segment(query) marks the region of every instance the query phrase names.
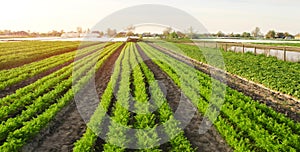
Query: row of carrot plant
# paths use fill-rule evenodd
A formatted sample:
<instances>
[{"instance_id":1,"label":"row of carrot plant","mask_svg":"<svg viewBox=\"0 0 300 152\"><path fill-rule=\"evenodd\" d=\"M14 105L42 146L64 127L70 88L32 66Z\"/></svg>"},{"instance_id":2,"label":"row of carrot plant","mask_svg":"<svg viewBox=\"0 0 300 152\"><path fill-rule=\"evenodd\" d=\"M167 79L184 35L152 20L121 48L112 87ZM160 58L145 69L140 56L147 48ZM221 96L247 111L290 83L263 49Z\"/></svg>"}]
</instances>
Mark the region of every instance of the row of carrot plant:
<instances>
[{"instance_id":1,"label":"row of carrot plant","mask_svg":"<svg viewBox=\"0 0 300 152\"><path fill-rule=\"evenodd\" d=\"M211 120L225 139L226 139L228 144L238 151L299 151L300 133L299 134L300 124L286 117L282 114L276 112L271 108L254 100L230 88L188 65L170 57L163 53L144 43L139 43L139 44L148 56L164 71L168 74L177 85L181 88L183 92L198 108L198 110ZM220 113L218 116L218 110Z\"/></svg>"},{"instance_id":2,"label":"row of carrot plant","mask_svg":"<svg viewBox=\"0 0 300 152\"><path fill-rule=\"evenodd\" d=\"M100 44L93 46L89 47L75 51L51 57L40 61L27 64L23 66L12 69L6 70L1 70L0 73L0 79L1 83L0 86L0 90L4 90L7 87L22 81L26 79L34 76L45 71L55 67L69 61L74 60L75 56L75 54L77 58L81 56L84 56L89 53L100 48L104 46L104 44Z\"/></svg>"},{"instance_id":3,"label":"row of carrot plant","mask_svg":"<svg viewBox=\"0 0 300 152\"><path fill-rule=\"evenodd\" d=\"M80 44L80 42L46 42L34 41L32 42L29 41L25 42L13 42L1 43L0 46L0 69L6 69L7 65L9 68L12 64L17 66L21 65L25 63L30 63L37 60L41 58L46 58L55 55L76 50ZM87 45L95 44L90 42Z\"/></svg>"},{"instance_id":4,"label":"row of carrot plant","mask_svg":"<svg viewBox=\"0 0 300 152\"><path fill-rule=\"evenodd\" d=\"M109 106L113 106L112 116L110 119L109 131L106 136L106 142L103 146L104 151L125 151L127 147L132 147L146 151L162 151L159 146L160 138L156 130L158 124L155 124L156 120L163 126L165 134L168 135L171 140L171 149L174 151L194 151L186 137L184 137L183 131L178 127L179 122L174 119L172 112L162 91L155 79L153 74L143 62L134 44L132 43L128 43L122 52L115 65L115 68L107 87L101 98L99 105L94 114L91 118L86 131L82 138L75 143L74 151L93 151L96 145L95 145L98 135L100 135L102 130L103 120L108 110ZM136 114L134 117L130 117L130 111L128 110L130 106L129 102L133 102L134 111ZM158 116L151 112L151 106L160 106L158 110ZM149 95L146 90L146 83L149 83L149 92L154 95L153 97ZM128 135L130 129L136 129L134 136ZM112 97L114 92L116 92L116 102L112 104ZM150 99L151 97L155 105L150 105ZM132 124L128 124L130 119L134 120ZM133 90L130 89L130 85L133 85ZM132 91L133 97L129 96ZM132 140L131 139L135 138L138 140ZM118 87L115 86L119 83Z\"/></svg>"},{"instance_id":5,"label":"row of carrot plant","mask_svg":"<svg viewBox=\"0 0 300 152\"><path fill-rule=\"evenodd\" d=\"M1 99L2 100L0 108L1 114L0 135L2 143L1 142L0 151L19 151L26 142L37 134L53 119L56 114L74 98L74 94L78 92L82 87L82 85L86 83L91 79L94 72L101 67L105 60L122 44L118 43L104 49L100 52L95 53L76 61L75 67L69 66L62 69L46 77L44 81L49 84L52 82L52 87L43 86L47 88L38 88L31 90L32 85L37 85L34 83L17 91L17 93ZM38 95L34 95L35 91L40 92L41 90L45 91ZM28 96L24 98L20 92L24 93L27 92ZM51 79L57 76L61 78L56 79ZM11 96L15 99L8 99ZM73 71L74 67L78 70ZM71 83L75 81L75 84ZM37 81L36 83L41 83Z\"/></svg>"},{"instance_id":6,"label":"row of carrot plant","mask_svg":"<svg viewBox=\"0 0 300 152\"><path fill-rule=\"evenodd\" d=\"M264 85L269 88L279 91L283 93L291 95L297 98L300 98L300 81L299 77L300 73L300 64L298 63L287 62L279 60L274 57L267 57L263 55L255 55L251 53L244 53L226 52L221 50L217 50L212 48L198 48L200 47L185 44L167 43L155 43L178 53L182 53L203 63L207 63L208 59L217 61L216 64L212 63L212 66L219 66L217 63L219 62L218 58L223 58L226 68L229 73L235 74L248 79Z\"/></svg>"}]
</instances>

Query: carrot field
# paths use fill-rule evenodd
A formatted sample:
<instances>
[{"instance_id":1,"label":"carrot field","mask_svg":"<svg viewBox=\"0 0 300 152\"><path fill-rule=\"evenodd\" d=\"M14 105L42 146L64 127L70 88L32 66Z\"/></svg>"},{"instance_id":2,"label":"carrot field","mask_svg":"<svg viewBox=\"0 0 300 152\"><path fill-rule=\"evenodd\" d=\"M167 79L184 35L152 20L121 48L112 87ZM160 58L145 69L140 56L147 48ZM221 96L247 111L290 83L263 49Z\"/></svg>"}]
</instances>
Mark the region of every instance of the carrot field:
<instances>
[{"instance_id":1,"label":"carrot field","mask_svg":"<svg viewBox=\"0 0 300 152\"><path fill-rule=\"evenodd\" d=\"M6 152L19 151L71 151L78 152L103 151L107 152L120 151L236 151L300 151L300 64L282 61L275 58L247 53L243 54L173 42L152 41L128 42L61 42L24 41L0 43L0 151ZM209 58L217 62L209 62ZM225 64L220 64L221 59Z\"/></svg>"}]
</instances>

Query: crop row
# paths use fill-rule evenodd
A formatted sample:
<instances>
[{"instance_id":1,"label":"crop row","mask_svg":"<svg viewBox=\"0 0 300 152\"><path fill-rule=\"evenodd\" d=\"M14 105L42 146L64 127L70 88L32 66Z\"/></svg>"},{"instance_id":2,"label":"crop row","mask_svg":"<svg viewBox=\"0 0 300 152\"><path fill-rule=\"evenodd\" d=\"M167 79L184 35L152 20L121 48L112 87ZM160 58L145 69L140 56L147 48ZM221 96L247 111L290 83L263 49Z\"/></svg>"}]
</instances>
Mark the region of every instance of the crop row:
<instances>
[{"instance_id":1,"label":"crop row","mask_svg":"<svg viewBox=\"0 0 300 152\"><path fill-rule=\"evenodd\" d=\"M121 44L115 44L115 45L105 49L100 53L100 57L98 54L93 54L93 56L90 56L77 61L77 70L73 71L72 75L68 76L54 87L52 90L33 100L32 104L27 105L20 113L14 116L9 118L1 123L0 127L1 133L1 138L4 142L0 147L0 151L18 151L27 141L38 133L44 127L51 121L58 111L59 111L66 105L74 98L74 94L78 92L82 87L82 85L88 82L92 76L96 69L100 68L103 63L116 49ZM22 105L22 100L16 100L21 103ZM72 87L72 82L76 81ZM91 68L95 66L95 69Z\"/></svg>"},{"instance_id":2,"label":"crop row","mask_svg":"<svg viewBox=\"0 0 300 152\"><path fill-rule=\"evenodd\" d=\"M25 63L30 63L34 61L55 55L60 54L74 50L76 50L80 43L76 42L43 42L37 43L32 42L32 46L30 42L14 42L17 44L23 47L12 47L15 46L11 43L8 43L0 44L0 48L1 52L0 59L1 66L0 69L7 69L4 67L9 66L7 67L13 66L11 65L17 66L21 65ZM25 45L26 46L22 46L24 43Z\"/></svg>"},{"instance_id":3,"label":"crop row","mask_svg":"<svg viewBox=\"0 0 300 152\"><path fill-rule=\"evenodd\" d=\"M300 73L300 64L298 63L287 62L279 60L274 57L266 57L263 55L256 55L249 53L241 54L243 53L226 52L221 50L220 52L222 56L215 52L219 52L219 50L208 48L200 48L196 46L187 45L183 44L177 44L167 45L164 43L156 43L162 46L168 48L178 53L182 53L201 62L206 63L208 58L210 58L210 60L221 61L216 58L223 58L226 68L229 73L235 74L248 79L264 85L267 87L295 97L300 98L300 81L299 77ZM212 66L219 66L216 64L212 64ZM170 46L174 45L173 48Z\"/></svg>"},{"instance_id":4,"label":"crop row","mask_svg":"<svg viewBox=\"0 0 300 152\"><path fill-rule=\"evenodd\" d=\"M44 53L43 50L55 47L61 47L66 46L68 47L74 45L78 46L81 43L79 42L69 42L59 41L55 42L39 41L22 41L20 42L15 42L1 43L0 46L0 55L6 55L17 54L22 55L23 53L25 54L33 52L37 52L37 50L40 50L40 53Z\"/></svg>"},{"instance_id":5,"label":"crop row","mask_svg":"<svg viewBox=\"0 0 300 152\"><path fill-rule=\"evenodd\" d=\"M283 115L264 105L252 100L252 99L228 87L224 88L224 85L195 69L182 62L176 60L143 43L139 43L147 55L152 59L157 59L153 61L166 72L198 108L200 112L205 114L205 116L211 120L230 145L236 150L241 151L255 150L262 151L266 150L267 151L299 151L299 132L300 124L291 120Z\"/></svg>"},{"instance_id":6,"label":"crop row","mask_svg":"<svg viewBox=\"0 0 300 152\"><path fill-rule=\"evenodd\" d=\"M76 51L79 53L73 52L67 53L55 56L36 62L12 69L8 70L4 70L0 71L0 79L1 83L0 86L0 90L2 90L9 86L10 86L26 79L36 75L52 68L74 59L76 54L77 57L81 56L85 56L85 54L87 54L104 46L104 44L100 44L100 45L93 46Z\"/></svg>"},{"instance_id":7,"label":"crop row","mask_svg":"<svg viewBox=\"0 0 300 152\"><path fill-rule=\"evenodd\" d=\"M28 105L32 104L33 100L34 99L39 96L49 91L49 93L51 89L56 87L60 88L60 84L59 82L63 81L66 79L70 78L71 75L73 71L72 66L74 65L72 64L61 70L43 79L45 79L48 81L37 80L41 82L37 83L34 83L29 86L26 87L19 90L18 89L18 93L8 96L4 98L0 99L1 106L0 107L0 120L2 121L4 120L11 115L18 112L18 111L22 110L22 108ZM94 58L98 54L93 54L86 57L85 60L87 62ZM75 64L74 69L77 68L81 68L85 63L81 62L77 64ZM38 90L34 91L30 89L27 88L31 87L30 88L34 87L38 86ZM109 53L104 51L100 57L102 57ZM42 82L43 84L39 83ZM114 46L113 49L115 48ZM21 94L19 93L22 92Z\"/></svg>"},{"instance_id":8,"label":"crop row","mask_svg":"<svg viewBox=\"0 0 300 152\"><path fill-rule=\"evenodd\" d=\"M75 142L75 146L73 150L74 151L78 152L87 151L92 151L95 143L102 130L101 129L101 124L103 121L105 115L111 103L111 101L113 97L114 89L116 86L120 71L121 71L121 65L124 54L124 50L128 47L127 46L126 44L125 46L120 54L119 58L116 60L113 73L109 82L101 98L101 101L98 106L94 113L91 117L89 122L87 125L88 127L85 133L81 139Z\"/></svg>"},{"instance_id":9,"label":"crop row","mask_svg":"<svg viewBox=\"0 0 300 152\"><path fill-rule=\"evenodd\" d=\"M13 108L8 105L13 104L17 105L21 103L14 101L22 101L23 105L38 97L43 94L47 93L61 81L71 76L73 69L77 69L85 64L81 62L77 64L75 63L80 61L80 60L73 63L49 75L40 79L33 83L23 88L18 89L15 93L0 99L0 108L3 109L8 109ZM96 55L100 52L99 51L92 54L83 58L86 62L90 60ZM108 51L104 51L102 55L106 55L109 51L110 49L114 49L119 46L117 45L113 45L115 46L107 47ZM9 110L1 110L5 112L4 113L11 112L13 111ZM4 120L3 113L3 112L0 112L2 117L0 118Z\"/></svg>"},{"instance_id":10,"label":"crop row","mask_svg":"<svg viewBox=\"0 0 300 152\"><path fill-rule=\"evenodd\" d=\"M179 129L180 122L175 119L174 117L171 109L166 98L165 98L164 94L154 76L154 75L143 61L141 57L138 54L137 50L135 49L136 58L138 59L138 63L139 63L142 69L149 86L149 90L151 97L151 101L152 99L154 103L154 107L152 104L153 109L159 108L157 109L159 115L158 117L159 121L163 126L165 134L167 135L170 140L171 147L171 151L193 151L196 149L193 149L190 143L186 137L185 138L184 133L180 127Z\"/></svg>"},{"instance_id":11,"label":"crop row","mask_svg":"<svg viewBox=\"0 0 300 152\"><path fill-rule=\"evenodd\" d=\"M143 62L134 44L129 42L124 49L116 62L114 72L108 85L107 88L101 98L101 101L93 116L88 124L88 129L82 138L75 143L74 151L93 151L97 139L97 135L101 134L103 122L104 117L111 103L113 92L117 90L116 98L117 102L113 105L114 107L113 115L110 120L109 132L107 134L106 144L104 144L104 151L124 151L129 144L136 144L136 148L141 148L145 151L162 151L158 148L160 139L156 131L157 124L155 124L155 119L158 119L161 124L163 124L166 135L170 136L171 140L172 150L177 151L193 151L189 142L183 134L183 131L178 127L179 123L173 118L171 110L164 95L155 79L153 74ZM132 118L130 117L130 113L128 110L130 106L129 102L133 102L134 112L137 114ZM158 110L159 116L157 116L149 111L154 106L160 106ZM135 137L128 136L128 129L133 129L134 128L138 130L134 132ZM149 93L155 95L150 97L147 93L146 88L146 83L149 83ZM137 138L136 143L132 143L131 138ZM149 101L151 97L155 105L151 105ZM129 119L134 119L133 123L129 125ZM120 77L120 81L118 87L116 87L117 81ZM133 90L130 90L131 82L133 86ZM129 96L132 91L133 97ZM131 70L132 72L132 79L131 76Z\"/></svg>"}]
</instances>

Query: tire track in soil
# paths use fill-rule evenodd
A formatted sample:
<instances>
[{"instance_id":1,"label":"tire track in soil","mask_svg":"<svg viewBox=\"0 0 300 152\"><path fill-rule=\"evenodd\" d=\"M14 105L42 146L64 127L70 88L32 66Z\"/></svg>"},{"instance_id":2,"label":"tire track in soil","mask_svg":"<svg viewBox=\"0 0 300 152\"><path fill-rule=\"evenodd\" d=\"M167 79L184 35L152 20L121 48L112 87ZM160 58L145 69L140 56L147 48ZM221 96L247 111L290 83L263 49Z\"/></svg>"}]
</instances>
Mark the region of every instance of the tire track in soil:
<instances>
[{"instance_id":1,"label":"tire track in soil","mask_svg":"<svg viewBox=\"0 0 300 152\"><path fill-rule=\"evenodd\" d=\"M69 105L63 108L56 116L52 122L50 122L48 126L44 128L41 132L23 147L22 151L31 152L31 151L38 152L65 152L72 151L74 142L82 137L86 129L86 124L81 115L76 106L75 100L72 100ZM118 48L105 62L95 74L95 78L96 90L100 98L103 93L110 79L113 70L114 64L124 46L124 44ZM94 103L93 102L94 106L87 106L92 109L83 109L85 110L93 112L97 106L94 105L99 103Z\"/></svg>"},{"instance_id":2,"label":"tire track in soil","mask_svg":"<svg viewBox=\"0 0 300 152\"><path fill-rule=\"evenodd\" d=\"M227 145L227 144L225 140L224 140L213 125L205 134L199 135L198 131L200 125L203 118L201 114L200 114L197 109L192 119L189 124L185 127L184 131L185 135L191 143L193 147L197 148L197 151L203 151L207 152L216 151L227 151L229 152L233 150ZM155 79L162 82L165 85L167 93L166 97L169 104L174 113L176 110L180 100L181 91L165 72L164 72L154 63L152 61L142 50L137 44L137 46L138 50L143 59L143 60L150 70L154 73ZM160 146L164 150L168 150L170 145L167 143ZM184 96L182 100L187 100Z\"/></svg>"},{"instance_id":3,"label":"tire track in soil","mask_svg":"<svg viewBox=\"0 0 300 152\"><path fill-rule=\"evenodd\" d=\"M89 55L94 53L99 50L103 49L104 47L102 47L93 51L76 58L68 61L62 64L55 67L49 69L32 77L26 79L11 86L9 86L0 92L0 98L2 98L9 95L13 94L17 90L33 83L38 80L55 72L63 68L64 67L69 65L75 61L73 60L78 60L83 58ZM88 47L89 46L87 46L80 48L80 49ZM106 47L110 45L106 45L105 47ZM66 51L65 53L67 53Z\"/></svg>"}]
</instances>

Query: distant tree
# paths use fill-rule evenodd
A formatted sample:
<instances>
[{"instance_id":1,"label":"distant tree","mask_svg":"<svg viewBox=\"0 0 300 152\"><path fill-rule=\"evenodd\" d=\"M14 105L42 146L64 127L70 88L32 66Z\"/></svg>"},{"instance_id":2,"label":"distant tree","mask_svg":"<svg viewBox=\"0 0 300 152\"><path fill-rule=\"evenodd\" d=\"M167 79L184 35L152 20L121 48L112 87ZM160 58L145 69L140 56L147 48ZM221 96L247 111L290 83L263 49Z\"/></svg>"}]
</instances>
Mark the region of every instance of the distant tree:
<instances>
[{"instance_id":1,"label":"distant tree","mask_svg":"<svg viewBox=\"0 0 300 152\"><path fill-rule=\"evenodd\" d=\"M101 31L93 30L95 31L90 32L94 34L98 34L98 37L101 37L105 34Z\"/></svg>"},{"instance_id":2,"label":"distant tree","mask_svg":"<svg viewBox=\"0 0 300 152\"><path fill-rule=\"evenodd\" d=\"M82 27L77 27L77 31L78 33L82 33L83 32Z\"/></svg>"},{"instance_id":3,"label":"distant tree","mask_svg":"<svg viewBox=\"0 0 300 152\"><path fill-rule=\"evenodd\" d=\"M106 33L108 37L112 37L116 35L117 34L116 29L112 29L108 28L107 31L107 33Z\"/></svg>"},{"instance_id":4,"label":"distant tree","mask_svg":"<svg viewBox=\"0 0 300 152\"><path fill-rule=\"evenodd\" d=\"M143 38L143 34L138 34L138 36L141 40Z\"/></svg>"},{"instance_id":5,"label":"distant tree","mask_svg":"<svg viewBox=\"0 0 300 152\"><path fill-rule=\"evenodd\" d=\"M104 32L103 31L99 31L99 37L103 37L104 36Z\"/></svg>"},{"instance_id":6,"label":"distant tree","mask_svg":"<svg viewBox=\"0 0 300 152\"><path fill-rule=\"evenodd\" d=\"M260 37L262 35L261 30L259 27L256 27L252 32L252 36L258 38L256 37Z\"/></svg>"},{"instance_id":7,"label":"distant tree","mask_svg":"<svg viewBox=\"0 0 300 152\"><path fill-rule=\"evenodd\" d=\"M243 32L242 35L242 37L247 38L251 37L251 34L247 32Z\"/></svg>"},{"instance_id":8,"label":"distant tree","mask_svg":"<svg viewBox=\"0 0 300 152\"><path fill-rule=\"evenodd\" d=\"M293 39L295 37L293 35L287 32L285 32L284 35L284 37L289 39Z\"/></svg>"},{"instance_id":9,"label":"distant tree","mask_svg":"<svg viewBox=\"0 0 300 152\"><path fill-rule=\"evenodd\" d=\"M48 36L58 36L56 37L61 36L62 33L59 32L55 30L50 31L52 32L48 32Z\"/></svg>"},{"instance_id":10,"label":"distant tree","mask_svg":"<svg viewBox=\"0 0 300 152\"><path fill-rule=\"evenodd\" d=\"M286 32L285 31L284 36L287 37L292 36L290 33Z\"/></svg>"},{"instance_id":11,"label":"distant tree","mask_svg":"<svg viewBox=\"0 0 300 152\"><path fill-rule=\"evenodd\" d=\"M276 34L277 33L273 30L271 30L266 34L266 38L270 39L274 39Z\"/></svg>"},{"instance_id":12,"label":"distant tree","mask_svg":"<svg viewBox=\"0 0 300 152\"><path fill-rule=\"evenodd\" d=\"M113 36L115 37L125 37L126 36L126 32L119 32L115 35Z\"/></svg>"},{"instance_id":13,"label":"distant tree","mask_svg":"<svg viewBox=\"0 0 300 152\"><path fill-rule=\"evenodd\" d=\"M281 38L281 39L285 38L285 36L283 32L278 32L277 34L276 32L275 38Z\"/></svg>"},{"instance_id":14,"label":"distant tree","mask_svg":"<svg viewBox=\"0 0 300 152\"><path fill-rule=\"evenodd\" d=\"M192 26L190 26L187 31L187 36L191 39L198 37L196 36L197 30L196 32Z\"/></svg>"},{"instance_id":15,"label":"distant tree","mask_svg":"<svg viewBox=\"0 0 300 152\"><path fill-rule=\"evenodd\" d=\"M174 31L170 34L169 35L169 39L178 39L178 36L176 32Z\"/></svg>"},{"instance_id":16,"label":"distant tree","mask_svg":"<svg viewBox=\"0 0 300 152\"><path fill-rule=\"evenodd\" d=\"M172 28L170 27L168 27L164 29L163 32L163 36L166 38L169 36L172 30Z\"/></svg>"},{"instance_id":17,"label":"distant tree","mask_svg":"<svg viewBox=\"0 0 300 152\"><path fill-rule=\"evenodd\" d=\"M186 36L187 35L179 31L176 32L178 36L178 38L185 38Z\"/></svg>"},{"instance_id":18,"label":"distant tree","mask_svg":"<svg viewBox=\"0 0 300 152\"><path fill-rule=\"evenodd\" d=\"M125 28L126 32L126 36L133 36L134 35L133 31L134 33L135 27L133 25L129 25L129 26Z\"/></svg>"},{"instance_id":19,"label":"distant tree","mask_svg":"<svg viewBox=\"0 0 300 152\"><path fill-rule=\"evenodd\" d=\"M134 35L133 31L128 31L126 34L126 36L134 36Z\"/></svg>"},{"instance_id":20,"label":"distant tree","mask_svg":"<svg viewBox=\"0 0 300 152\"><path fill-rule=\"evenodd\" d=\"M12 33L11 30L4 30L4 34L6 35L10 35Z\"/></svg>"},{"instance_id":21,"label":"distant tree","mask_svg":"<svg viewBox=\"0 0 300 152\"><path fill-rule=\"evenodd\" d=\"M235 37L234 33L230 33L229 36L230 37Z\"/></svg>"},{"instance_id":22,"label":"distant tree","mask_svg":"<svg viewBox=\"0 0 300 152\"><path fill-rule=\"evenodd\" d=\"M220 31L215 35L218 37L224 37L226 35L222 32Z\"/></svg>"},{"instance_id":23,"label":"distant tree","mask_svg":"<svg viewBox=\"0 0 300 152\"><path fill-rule=\"evenodd\" d=\"M234 37L241 37L241 34L234 34Z\"/></svg>"}]
</instances>

